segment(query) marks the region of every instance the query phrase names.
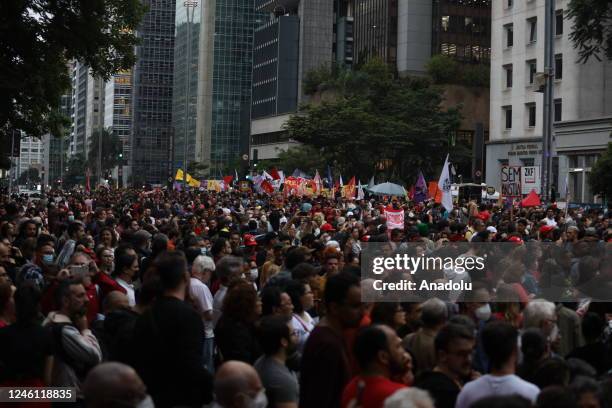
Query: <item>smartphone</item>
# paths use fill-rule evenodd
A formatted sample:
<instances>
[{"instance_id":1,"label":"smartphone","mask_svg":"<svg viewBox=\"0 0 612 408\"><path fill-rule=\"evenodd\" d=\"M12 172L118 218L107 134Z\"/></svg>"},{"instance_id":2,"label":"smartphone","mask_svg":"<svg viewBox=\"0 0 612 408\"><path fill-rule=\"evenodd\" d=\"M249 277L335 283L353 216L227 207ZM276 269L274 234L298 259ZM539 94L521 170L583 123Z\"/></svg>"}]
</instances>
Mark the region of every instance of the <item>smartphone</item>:
<instances>
[{"instance_id":1,"label":"smartphone","mask_svg":"<svg viewBox=\"0 0 612 408\"><path fill-rule=\"evenodd\" d=\"M87 265L71 265L69 270L72 277L78 279L84 278L89 272L89 266Z\"/></svg>"}]
</instances>

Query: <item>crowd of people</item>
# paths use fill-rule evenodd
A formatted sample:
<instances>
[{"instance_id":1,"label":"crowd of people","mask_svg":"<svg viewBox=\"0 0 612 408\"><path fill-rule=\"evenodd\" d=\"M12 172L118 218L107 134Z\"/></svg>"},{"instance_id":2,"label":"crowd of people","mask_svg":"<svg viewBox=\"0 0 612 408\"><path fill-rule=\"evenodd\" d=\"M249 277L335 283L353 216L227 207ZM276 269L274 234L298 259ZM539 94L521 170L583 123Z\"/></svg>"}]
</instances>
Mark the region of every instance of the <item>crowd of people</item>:
<instances>
[{"instance_id":1,"label":"crowd of people","mask_svg":"<svg viewBox=\"0 0 612 408\"><path fill-rule=\"evenodd\" d=\"M374 196L355 200L229 192L100 189L92 192L50 191L40 200L16 195L0 197L0 387L75 387L79 407L175 407L436 408L471 407L612 408L612 311L605 295L612 296L612 211L558 208L554 205L526 209L501 207L494 203L460 202L449 212L434 202L413 203L402 197ZM472 285L467 292L421 298L364 300L370 271L362 271L362 256L372 243L382 243L390 253L415 246L421 254L450 253L461 244L473 251L488 243L507 244L506 263L490 265L480 274L467 275ZM389 228L384 209L403 210L404 227ZM528 250L529 243L547 243L547 250ZM438 282L453 280L447 271L439 271ZM397 278L391 273L382 278L390 282ZM53 406L48 401L34 406Z\"/></svg>"}]
</instances>

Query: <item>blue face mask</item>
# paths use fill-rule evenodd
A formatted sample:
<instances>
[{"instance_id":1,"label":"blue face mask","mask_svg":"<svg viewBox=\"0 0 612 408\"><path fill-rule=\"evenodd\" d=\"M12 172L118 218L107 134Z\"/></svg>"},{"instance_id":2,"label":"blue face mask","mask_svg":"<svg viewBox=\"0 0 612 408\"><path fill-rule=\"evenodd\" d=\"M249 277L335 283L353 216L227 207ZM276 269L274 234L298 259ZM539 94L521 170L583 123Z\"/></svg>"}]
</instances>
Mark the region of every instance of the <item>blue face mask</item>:
<instances>
[{"instance_id":1,"label":"blue face mask","mask_svg":"<svg viewBox=\"0 0 612 408\"><path fill-rule=\"evenodd\" d=\"M73 222L75 219L74 215L69 215L68 217L68 221Z\"/></svg>"},{"instance_id":2,"label":"blue face mask","mask_svg":"<svg viewBox=\"0 0 612 408\"><path fill-rule=\"evenodd\" d=\"M42 258L42 262L46 265L50 265L54 263L54 255L52 254L43 254Z\"/></svg>"}]
</instances>

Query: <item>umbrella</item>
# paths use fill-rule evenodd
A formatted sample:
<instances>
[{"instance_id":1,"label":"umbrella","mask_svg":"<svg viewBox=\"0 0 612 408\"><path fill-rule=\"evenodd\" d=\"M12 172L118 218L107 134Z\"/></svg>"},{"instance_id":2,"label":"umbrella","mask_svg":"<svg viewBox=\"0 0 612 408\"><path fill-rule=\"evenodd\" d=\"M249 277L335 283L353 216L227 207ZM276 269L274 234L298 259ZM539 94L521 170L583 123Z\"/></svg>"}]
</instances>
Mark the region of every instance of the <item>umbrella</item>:
<instances>
[{"instance_id":1,"label":"umbrella","mask_svg":"<svg viewBox=\"0 0 612 408\"><path fill-rule=\"evenodd\" d=\"M407 195L406 191L404 187L400 185L388 182L386 182L370 187L368 185L368 191L373 194L382 195L388 195L405 196Z\"/></svg>"}]
</instances>

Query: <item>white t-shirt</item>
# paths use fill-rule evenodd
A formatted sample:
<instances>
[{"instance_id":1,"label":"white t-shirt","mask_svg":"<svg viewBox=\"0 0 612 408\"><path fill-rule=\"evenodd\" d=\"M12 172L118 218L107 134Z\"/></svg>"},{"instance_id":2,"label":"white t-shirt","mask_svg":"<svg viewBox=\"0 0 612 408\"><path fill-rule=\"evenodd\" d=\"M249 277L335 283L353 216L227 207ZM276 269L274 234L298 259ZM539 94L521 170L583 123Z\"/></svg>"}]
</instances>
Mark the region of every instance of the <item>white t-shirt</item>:
<instances>
[{"instance_id":1,"label":"white t-shirt","mask_svg":"<svg viewBox=\"0 0 612 408\"><path fill-rule=\"evenodd\" d=\"M211 311L213 311L213 297L208 287L197 278L191 278L190 283L190 294L197 306L200 313ZM205 338L214 338L214 326L213 321L202 318L205 330Z\"/></svg>"},{"instance_id":2,"label":"white t-shirt","mask_svg":"<svg viewBox=\"0 0 612 408\"><path fill-rule=\"evenodd\" d=\"M305 320L296 314L293 314L292 320L291 322L293 327L297 334L298 338L298 350L302 351L309 336L311 331L315 328L315 323L311 316L305 311Z\"/></svg>"},{"instance_id":3,"label":"white t-shirt","mask_svg":"<svg viewBox=\"0 0 612 408\"><path fill-rule=\"evenodd\" d=\"M527 399L534 404L540 391L537 386L522 379L516 375L494 376L487 374L473 381L467 383L460 392L458 396L455 408L468 408L475 402L486 397L495 396L514 395L518 395Z\"/></svg>"},{"instance_id":4,"label":"white t-shirt","mask_svg":"<svg viewBox=\"0 0 612 408\"><path fill-rule=\"evenodd\" d=\"M116 282L122 287L126 290L126 294L128 298L129 304L130 307L134 307L136 305L135 296L135 289L133 284L131 284L120 278L116 278Z\"/></svg>"},{"instance_id":5,"label":"white t-shirt","mask_svg":"<svg viewBox=\"0 0 612 408\"><path fill-rule=\"evenodd\" d=\"M213 303L213 328L218 321L221 316L222 312L222 308L224 299L227 293L227 287L221 285L217 291L214 296Z\"/></svg>"},{"instance_id":6,"label":"white t-shirt","mask_svg":"<svg viewBox=\"0 0 612 408\"><path fill-rule=\"evenodd\" d=\"M557 223L554 219L550 219L547 217L543 219L542 218L541 222L546 222L546 225L549 226L553 227L557 227Z\"/></svg>"}]
</instances>

